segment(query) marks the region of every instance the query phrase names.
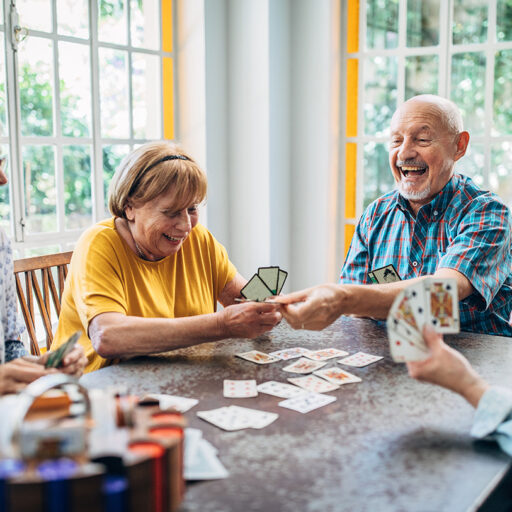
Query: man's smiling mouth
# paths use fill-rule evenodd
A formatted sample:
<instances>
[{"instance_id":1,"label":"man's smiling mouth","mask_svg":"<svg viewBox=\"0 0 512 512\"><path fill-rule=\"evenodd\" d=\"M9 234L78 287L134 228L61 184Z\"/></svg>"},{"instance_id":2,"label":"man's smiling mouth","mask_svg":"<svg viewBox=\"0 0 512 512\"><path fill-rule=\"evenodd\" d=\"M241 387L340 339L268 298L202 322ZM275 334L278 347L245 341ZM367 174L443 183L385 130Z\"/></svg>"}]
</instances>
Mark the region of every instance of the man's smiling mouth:
<instances>
[{"instance_id":1,"label":"man's smiling mouth","mask_svg":"<svg viewBox=\"0 0 512 512\"><path fill-rule=\"evenodd\" d=\"M428 166L423 163L410 163L402 162L398 161L396 165L402 174L406 177L411 176L411 177L416 176L420 176L424 174L428 170Z\"/></svg>"}]
</instances>

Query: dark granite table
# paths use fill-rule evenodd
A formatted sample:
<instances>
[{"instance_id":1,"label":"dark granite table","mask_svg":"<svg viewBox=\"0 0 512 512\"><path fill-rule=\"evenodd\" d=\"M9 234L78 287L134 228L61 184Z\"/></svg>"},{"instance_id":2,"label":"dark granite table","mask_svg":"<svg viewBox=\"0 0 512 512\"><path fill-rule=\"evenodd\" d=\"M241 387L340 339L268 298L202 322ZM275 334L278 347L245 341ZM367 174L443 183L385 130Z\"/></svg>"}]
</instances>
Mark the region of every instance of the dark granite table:
<instances>
[{"instance_id":1,"label":"dark granite table","mask_svg":"<svg viewBox=\"0 0 512 512\"><path fill-rule=\"evenodd\" d=\"M365 319L342 318L324 331L293 331L284 322L267 336L257 340L229 340L201 345L158 356L139 358L100 370L82 377L81 382L89 388L125 384L132 393L161 392L200 399L199 404L186 414L190 426L201 428L204 436L219 449L219 457L231 474L226 480L189 483L182 510L186 512L313 511L471 511L485 499L507 472L510 460L492 443L473 441L469 435L474 411L462 398L442 389L409 379L404 364L394 364L390 358L385 328L379 323ZM222 396L223 379L256 379L258 383L270 380L286 381L290 374L282 371L285 361L262 366L233 356L237 353L254 349L267 352L294 346L316 349L334 347L353 353L360 350L385 357L366 368L348 369L362 378L362 383L345 385L331 394L337 397L336 402L304 415L278 406L279 398L264 394L249 399L227 399ZM464 353L479 372L493 384L512 386L512 339L463 333L445 337L450 344ZM227 432L197 418L195 412L233 404L279 413L278 420L264 429Z\"/></svg>"}]
</instances>

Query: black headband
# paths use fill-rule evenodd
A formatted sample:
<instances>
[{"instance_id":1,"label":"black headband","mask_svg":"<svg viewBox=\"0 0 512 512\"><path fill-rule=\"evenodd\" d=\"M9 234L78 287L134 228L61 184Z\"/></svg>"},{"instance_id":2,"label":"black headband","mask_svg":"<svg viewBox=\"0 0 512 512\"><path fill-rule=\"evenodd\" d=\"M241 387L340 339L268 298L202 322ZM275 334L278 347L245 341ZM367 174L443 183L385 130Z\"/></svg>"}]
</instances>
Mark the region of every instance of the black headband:
<instances>
[{"instance_id":1,"label":"black headband","mask_svg":"<svg viewBox=\"0 0 512 512\"><path fill-rule=\"evenodd\" d=\"M128 195L131 196L136 190L143 175L156 166L163 162L177 159L190 161L189 157L182 155L168 155L155 162L138 174L131 187Z\"/></svg>"}]
</instances>

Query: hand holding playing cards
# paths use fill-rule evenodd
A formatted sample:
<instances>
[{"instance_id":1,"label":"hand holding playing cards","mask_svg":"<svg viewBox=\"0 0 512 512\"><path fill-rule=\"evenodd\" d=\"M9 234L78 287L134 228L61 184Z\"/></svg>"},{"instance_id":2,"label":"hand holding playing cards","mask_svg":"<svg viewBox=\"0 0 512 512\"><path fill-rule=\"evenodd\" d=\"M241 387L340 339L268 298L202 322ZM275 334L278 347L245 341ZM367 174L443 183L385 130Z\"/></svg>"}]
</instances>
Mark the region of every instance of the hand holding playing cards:
<instances>
[{"instance_id":1,"label":"hand holding playing cards","mask_svg":"<svg viewBox=\"0 0 512 512\"><path fill-rule=\"evenodd\" d=\"M282 317L279 305L262 302L248 302L246 303L229 306L220 312L223 329L226 337L254 338L270 330L281 321Z\"/></svg>"},{"instance_id":2,"label":"hand holding playing cards","mask_svg":"<svg viewBox=\"0 0 512 512\"><path fill-rule=\"evenodd\" d=\"M273 298L273 300L282 304L282 308L283 316L294 329L322 330L333 322L342 314L339 297L342 290L340 286L333 284L324 284L301 291Z\"/></svg>"},{"instance_id":3,"label":"hand holding playing cards","mask_svg":"<svg viewBox=\"0 0 512 512\"><path fill-rule=\"evenodd\" d=\"M430 352L429 357L425 360L406 363L410 377L444 387L461 395L472 405L476 407L481 397L489 386L476 372L464 356L444 343L442 335L435 332L432 326L427 324L423 329L423 337Z\"/></svg>"},{"instance_id":4,"label":"hand holding playing cards","mask_svg":"<svg viewBox=\"0 0 512 512\"><path fill-rule=\"evenodd\" d=\"M19 358L5 364L0 364L0 394L13 393L20 391L30 383L39 378L48 374L57 372L53 369L47 369L41 364L28 356L28 357Z\"/></svg>"}]
</instances>

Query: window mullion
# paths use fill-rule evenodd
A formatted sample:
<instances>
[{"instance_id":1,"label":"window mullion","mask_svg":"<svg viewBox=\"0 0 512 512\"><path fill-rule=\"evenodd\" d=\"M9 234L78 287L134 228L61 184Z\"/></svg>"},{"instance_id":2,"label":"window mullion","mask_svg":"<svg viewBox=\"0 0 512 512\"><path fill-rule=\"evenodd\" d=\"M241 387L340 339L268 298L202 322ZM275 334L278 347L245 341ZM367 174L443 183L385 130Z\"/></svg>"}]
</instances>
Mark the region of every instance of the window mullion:
<instances>
[{"instance_id":1,"label":"window mullion","mask_svg":"<svg viewBox=\"0 0 512 512\"><path fill-rule=\"evenodd\" d=\"M19 99L18 80L17 50L13 47L13 38L12 15L15 11L15 1L4 0L5 28L6 72L6 79L7 99L8 105L7 112L9 128L10 164L11 194L12 222L15 242L24 242L24 222L25 200L23 190L23 174L21 152L21 143L19 135L21 130L21 116Z\"/></svg>"},{"instance_id":2,"label":"window mullion","mask_svg":"<svg viewBox=\"0 0 512 512\"><path fill-rule=\"evenodd\" d=\"M450 92L451 63L452 47L451 31L453 11L453 0L440 2L440 10L441 9L439 18L440 22L439 31L439 72L438 95L449 98Z\"/></svg>"},{"instance_id":3,"label":"window mullion","mask_svg":"<svg viewBox=\"0 0 512 512\"><path fill-rule=\"evenodd\" d=\"M89 3L90 7L89 12L90 41L91 85L92 109L93 160L92 167L92 185L91 189L93 205L93 222L97 222L104 217L105 212L104 203L105 201L103 189L103 150L101 142L100 98L99 95L99 66L98 33L98 3L94 1Z\"/></svg>"}]
</instances>

